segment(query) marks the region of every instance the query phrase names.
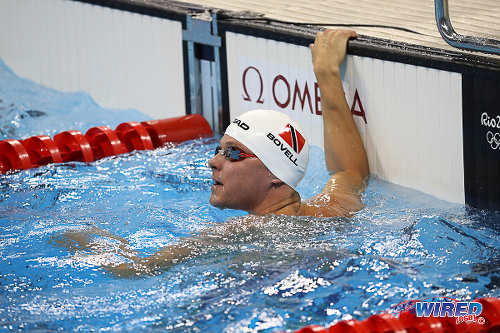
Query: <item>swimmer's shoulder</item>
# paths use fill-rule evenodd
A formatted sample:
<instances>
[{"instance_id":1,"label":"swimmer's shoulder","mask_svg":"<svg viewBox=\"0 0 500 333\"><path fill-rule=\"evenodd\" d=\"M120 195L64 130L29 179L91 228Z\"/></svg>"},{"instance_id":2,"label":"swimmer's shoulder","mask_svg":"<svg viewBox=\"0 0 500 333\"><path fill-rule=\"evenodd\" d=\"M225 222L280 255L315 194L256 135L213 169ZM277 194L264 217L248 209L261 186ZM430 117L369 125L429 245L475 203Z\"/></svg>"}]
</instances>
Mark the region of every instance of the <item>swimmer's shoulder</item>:
<instances>
[{"instance_id":1,"label":"swimmer's shoulder","mask_svg":"<svg viewBox=\"0 0 500 333\"><path fill-rule=\"evenodd\" d=\"M362 194L366 186L366 182L347 173L340 172L334 175L329 179L322 192L301 203L298 215L322 217L351 217L357 212L364 208L362 200Z\"/></svg>"},{"instance_id":2,"label":"swimmer's shoulder","mask_svg":"<svg viewBox=\"0 0 500 333\"><path fill-rule=\"evenodd\" d=\"M338 201L338 199L325 198L325 196L315 196L315 197L301 203L301 206L297 215L300 216L327 217L352 217L355 213L364 208L362 201L352 195L342 200Z\"/></svg>"}]
</instances>

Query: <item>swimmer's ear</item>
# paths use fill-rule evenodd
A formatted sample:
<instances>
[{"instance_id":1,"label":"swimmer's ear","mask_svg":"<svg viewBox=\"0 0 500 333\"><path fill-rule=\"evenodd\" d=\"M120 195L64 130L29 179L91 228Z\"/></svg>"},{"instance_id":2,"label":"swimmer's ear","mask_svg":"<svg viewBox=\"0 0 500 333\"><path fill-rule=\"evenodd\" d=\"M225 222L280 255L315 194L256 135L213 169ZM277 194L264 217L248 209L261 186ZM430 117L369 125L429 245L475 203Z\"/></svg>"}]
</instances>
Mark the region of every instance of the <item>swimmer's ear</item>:
<instances>
[{"instance_id":1,"label":"swimmer's ear","mask_svg":"<svg viewBox=\"0 0 500 333\"><path fill-rule=\"evenodd\" d=\"M284 184L284 182L277 178L274 178L271 183L272 183L272 186L277 187L278 187Z\"/></svg>"},{"instance_id":2,"label":"swimmer's ear","mask_svg":"<svg viewBox=\"0 0 500 333\"><path fill-rule=\"evenodd\" d=\"M271 171L267 170L268 172L268 176L273 179L271 181L271 186L276 187L278 187L284 184L284 182L282 181L274 175Z\"/></svg>"}]
</instances>

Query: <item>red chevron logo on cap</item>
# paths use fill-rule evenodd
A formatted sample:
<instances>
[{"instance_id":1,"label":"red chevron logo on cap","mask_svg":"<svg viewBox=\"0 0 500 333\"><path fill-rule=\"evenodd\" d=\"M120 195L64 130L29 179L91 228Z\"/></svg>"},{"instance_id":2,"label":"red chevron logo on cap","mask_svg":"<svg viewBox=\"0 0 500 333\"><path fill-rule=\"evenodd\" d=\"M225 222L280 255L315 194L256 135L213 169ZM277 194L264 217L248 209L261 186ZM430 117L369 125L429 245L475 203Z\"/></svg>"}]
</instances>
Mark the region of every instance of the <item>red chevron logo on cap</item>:
<instances>
[{"instance_id":1,"label":"red chevron logo on cap","mask_svg":"<svg viewBox=\"0 0 500 333\"><path fill-rule=\"evenodd\" d=\"M279 134L279 135L289 146L293 148L293 149L296 153L300 153L305 143L305 139L298 130L295 129L292 125L288 124Z\"/></svg>"}]
</instances>

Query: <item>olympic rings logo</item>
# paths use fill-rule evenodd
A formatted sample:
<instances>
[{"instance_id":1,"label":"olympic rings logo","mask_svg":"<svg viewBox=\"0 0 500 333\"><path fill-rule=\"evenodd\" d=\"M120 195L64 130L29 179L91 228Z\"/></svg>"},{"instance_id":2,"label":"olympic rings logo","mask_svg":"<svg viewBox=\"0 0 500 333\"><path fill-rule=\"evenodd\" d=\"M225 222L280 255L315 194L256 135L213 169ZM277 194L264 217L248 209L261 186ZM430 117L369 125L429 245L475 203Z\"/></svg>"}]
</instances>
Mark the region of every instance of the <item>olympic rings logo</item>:
<instances>
[{"instance_id":1,"label":"olympic rings logo","mask_svg":"<svg viewBox=\"0 0 500 333\"><path fill-rule=\"evenodd\" d=\"M490 131L488 131L486 135L486 139L487 141L490 145L493 150L495 150L499 148L500 146L500 133L496 133L494 134Z\"/></svg>"}]
</instances>

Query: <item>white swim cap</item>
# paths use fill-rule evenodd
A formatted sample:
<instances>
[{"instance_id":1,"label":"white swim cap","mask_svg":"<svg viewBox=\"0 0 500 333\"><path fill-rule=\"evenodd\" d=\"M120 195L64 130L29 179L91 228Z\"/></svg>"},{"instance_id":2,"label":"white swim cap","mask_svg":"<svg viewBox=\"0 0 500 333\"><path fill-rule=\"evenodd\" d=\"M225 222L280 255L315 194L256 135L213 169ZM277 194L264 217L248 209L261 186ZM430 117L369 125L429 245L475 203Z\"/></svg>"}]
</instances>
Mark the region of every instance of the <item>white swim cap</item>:
<instances>
[{"instance_id":1,"label":"white swim cap","mask_svg":"<svg viewBox=\"0 0 500 333\"><path fill-rule=\"evenodd\" d=\"M277 178L295 189L295 188L303 177L307 166L309 155L309 145L300 128L290 117L283 113L275 111L265 110L254 110L245 113L235 118L226 130L225 134L230 136L237 140L249 148Z\"/></svg>"}]
</instances>

